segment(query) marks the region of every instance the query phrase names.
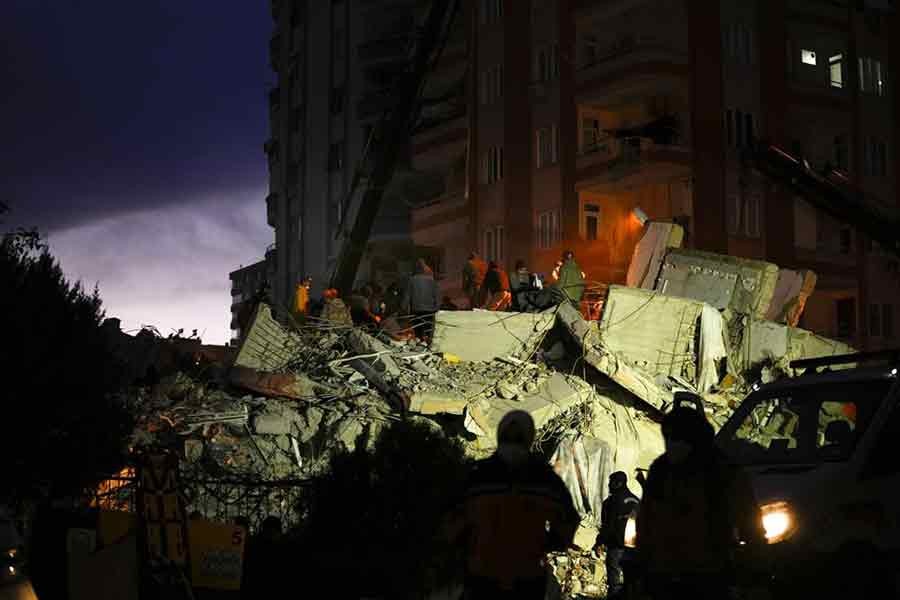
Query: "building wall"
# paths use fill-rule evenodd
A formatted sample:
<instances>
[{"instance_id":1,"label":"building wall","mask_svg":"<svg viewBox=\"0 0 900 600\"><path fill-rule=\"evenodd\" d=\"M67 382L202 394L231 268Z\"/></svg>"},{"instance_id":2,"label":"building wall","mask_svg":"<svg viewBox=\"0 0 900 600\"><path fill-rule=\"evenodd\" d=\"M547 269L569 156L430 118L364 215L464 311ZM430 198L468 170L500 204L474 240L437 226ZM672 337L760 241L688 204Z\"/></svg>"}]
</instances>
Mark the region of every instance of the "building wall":
<instances>
[{"instance_id":1,"label":"building wall","mask_svg":"<svg viewBox=\"0 0 900 600\"><path fill-rule=\"evenodd\" d=\"M523 257L535 270L549 271L563 247L573 247L592 278L620 281L638 233L631 231L631 210L638 206L653 218L675 219L687 226L689 246L771 261L789 268L813 268L820 280L803 323L827 335L846 334L846 323L838 327L838 306L844 311L852 299L856 313L851 342L864 346L886 345L884 311L893 314L900 290L895 259L874 253L865 237L822 214L752 168L747 156L748 141L762 138L803 154L813 167L839 166L871 197L886 204L900 204L896 181L900 110L893 84L898 55L897 16L874 18L872 11L811 0L719 0L715 2L628 0L606 1L545 0L505 2L503 19L485 24L476 10L489 1L468 4L470 87L468 94L469 186L464 199L441 199L414 214L416 236L457 241L446 253L461 257L473 243L484 251L484 230L503 226L506 236L505 265ZM641 139L638 153L626 157L620 144L605 154L585 151L583 124L589 118L610 129L635 127L662 114L674 115L678 123L676 139L660 144ZM884 96L859 91L858 57L877 57L888 74ZM504 98L491 104L479 103L479 75L491 66L504 64ZM558 75L543 83L535 82L534 60L538 48L558 43ZM483 182L482 162L489 147L504 144L504 178L491 184ZM554 161L538 166L537 129L555 130L559 138ZM872 139L886 146L886 172L873 175L867 145ZM558 231L546 249L539 227L542 214L557 213ZM600 206L600 222L595 241L584 234L587 204ZM833 58L840 63L840 87L832 85ZM816 53L816 65L804 59L804 50ZM528 212L531 240L522 235ZM469 238L458 235L468 224ZM873 322L873 306L881 307Z\"/></svg>"}]
</instances>

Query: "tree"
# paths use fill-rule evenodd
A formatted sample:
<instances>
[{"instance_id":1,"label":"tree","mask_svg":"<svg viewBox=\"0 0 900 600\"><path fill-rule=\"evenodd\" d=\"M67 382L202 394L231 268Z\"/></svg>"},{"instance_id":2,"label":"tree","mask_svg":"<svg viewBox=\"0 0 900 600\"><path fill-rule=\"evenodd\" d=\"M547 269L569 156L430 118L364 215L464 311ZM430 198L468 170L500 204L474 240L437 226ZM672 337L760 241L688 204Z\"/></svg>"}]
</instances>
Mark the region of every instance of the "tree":
<instances>
[{"instance_id":1,"label":"tree","mask_svg":"<svg viewBox=\"0 0 900 600\"><path fill-rule=\"evenodd\" d=\"M397 598L422 598L426 590L435 590L452 581L459 558L455 550L434 540L441 520L460 496L469 464L459 441L448 437L432 424L416 421L394 422L382 430L370 451L358 442L356 451L334 456L327 472L312 481L299 507L306 528L300 533L298 547L302 562L321 583L339 579L340 594Z\"/></svg>"},{"instance_id":2,"label":"tree","mask_svg":"<svg viewBox=\"0 0 900 600\"><path fill-rule=\"evenodd\" d=\"M79 283L72 284L66 280L60 267L36 232L20 229L3 237L0 246L0 383L3 415L0 419L0 452L4 466L4 483L0 488L0 502L11 503L36 500L47 491L55 497L77 495L120 467L131 422L126 410L113 400L117 379L117 365L100 325L104 315L98 291L87 294ZM0 215L8 209L0 203Z\"/></svg>"}]
</instances>

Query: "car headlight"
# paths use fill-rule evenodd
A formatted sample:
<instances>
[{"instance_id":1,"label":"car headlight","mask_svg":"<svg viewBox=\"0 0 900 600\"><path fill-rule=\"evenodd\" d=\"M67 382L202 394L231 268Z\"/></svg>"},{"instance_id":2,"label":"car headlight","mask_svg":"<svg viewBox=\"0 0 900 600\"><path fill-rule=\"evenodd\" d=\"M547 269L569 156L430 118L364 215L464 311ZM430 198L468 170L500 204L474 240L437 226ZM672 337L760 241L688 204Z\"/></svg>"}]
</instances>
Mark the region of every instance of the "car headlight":
<instances>
[{"instance_id":1,"label":"car headlight","mask_svg":"<svg viewBox=\"0 0 900 600\"><path fill-rule=\"evenodd\" d=\"M780 501L767 504L761 506L762 518L762 522L767 543L772 544L778 543L791 537L796 530L796 518L791 508L787 502Z\"/></svg>"},{"instance_id":2,"label":"car headlight","mask_svg":"<svg viewBox=\"0 0 900 600\"><path fill-rule=\"evenodd\" d=\"M627 519L624 535L624 544L626 548L636 548L636 519L632 516Z\"/></svg>"}]
</instances>

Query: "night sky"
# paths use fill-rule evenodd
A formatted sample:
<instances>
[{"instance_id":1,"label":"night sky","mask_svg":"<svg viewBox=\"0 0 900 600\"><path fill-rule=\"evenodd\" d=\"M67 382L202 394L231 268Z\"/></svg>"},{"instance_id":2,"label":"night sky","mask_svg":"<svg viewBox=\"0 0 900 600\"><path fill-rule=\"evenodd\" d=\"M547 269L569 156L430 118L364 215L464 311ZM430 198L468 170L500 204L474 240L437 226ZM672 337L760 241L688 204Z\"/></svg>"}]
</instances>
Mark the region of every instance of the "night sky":
<instances>
[{"instance_id":1,"label":"night sky","mask_svg":"<svg viewBox=\"0 0 900 600\"><path fill-rule=\"evenodd\" d=\"M98 283L108 316L120 317L126 330L153 323L165 334L179 328L200 330L206 343L223 343L229 336L229 271L260 259L274 232L265 224L266 164L262 148L268 133L267 90L276 80L268 66L267 49L273 25L267 1L147 0L2 0L0 7L0 196L12 208L3 227L36 226L45 236L67 275L91 288Z\"/></svg>"}]
</instances>

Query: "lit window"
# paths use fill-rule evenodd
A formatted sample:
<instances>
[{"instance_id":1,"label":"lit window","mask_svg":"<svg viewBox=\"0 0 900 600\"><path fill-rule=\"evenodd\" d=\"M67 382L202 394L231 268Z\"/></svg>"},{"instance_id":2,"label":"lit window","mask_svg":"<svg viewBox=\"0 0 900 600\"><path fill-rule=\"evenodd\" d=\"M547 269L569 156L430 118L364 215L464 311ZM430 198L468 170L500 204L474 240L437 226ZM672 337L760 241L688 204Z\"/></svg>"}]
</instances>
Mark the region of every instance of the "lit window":
<instances>
[{"instance_id":1,"label":"lit window","mask_svg":"<svg viewBox=\"0 0 900 600\"><path fill-rule=\"evenodd\" d=\"M816 54L813 50L801 49L801 59L803 64L811 65L815 66L817 63Z\"/></svg>"},{"instance_id":2,"label":"lit window","mask_svg":"<svg viewBox=\"0 0 900 600\"><path fill-rule=\"evenodd\" d=\"M830 83L831 87L839 88L843 88L843 58L842 53L829 57L830 79Z\"/></svg>"}]
</instances>

